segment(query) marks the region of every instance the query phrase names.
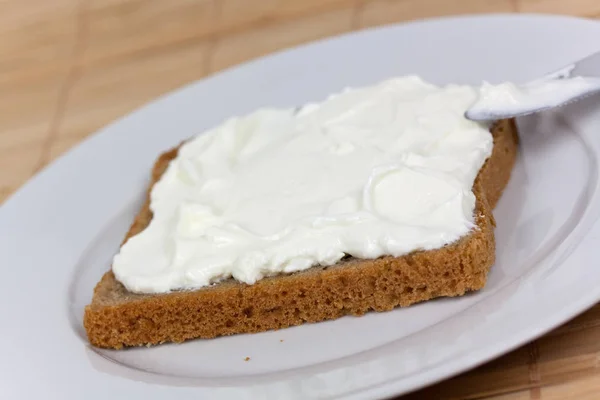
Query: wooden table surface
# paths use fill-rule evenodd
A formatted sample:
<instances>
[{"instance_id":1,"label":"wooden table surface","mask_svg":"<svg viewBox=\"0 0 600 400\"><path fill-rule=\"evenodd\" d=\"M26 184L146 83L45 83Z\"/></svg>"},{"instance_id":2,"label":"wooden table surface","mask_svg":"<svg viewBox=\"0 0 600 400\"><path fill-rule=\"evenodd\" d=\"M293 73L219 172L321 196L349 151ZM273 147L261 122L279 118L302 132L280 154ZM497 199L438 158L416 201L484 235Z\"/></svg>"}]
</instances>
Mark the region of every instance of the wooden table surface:
<instances>
[{"instance_id":1,"label":"wooden table surface","mask_svg":"<svg viewBox=\"0 0 600 400\"><path fill-rule=\"evenodd\" d=\"M567 14L593 18L600 18L600 0L0 0L0 204L40 169L94 131L157 96L226 67L286 47L324 37L383 24L441 15L493 12L538 12ZM446 398L475 399L600 399L600 304L547 335L486 365L406 397L411 399Z\"/></svg>"}]
</instances>

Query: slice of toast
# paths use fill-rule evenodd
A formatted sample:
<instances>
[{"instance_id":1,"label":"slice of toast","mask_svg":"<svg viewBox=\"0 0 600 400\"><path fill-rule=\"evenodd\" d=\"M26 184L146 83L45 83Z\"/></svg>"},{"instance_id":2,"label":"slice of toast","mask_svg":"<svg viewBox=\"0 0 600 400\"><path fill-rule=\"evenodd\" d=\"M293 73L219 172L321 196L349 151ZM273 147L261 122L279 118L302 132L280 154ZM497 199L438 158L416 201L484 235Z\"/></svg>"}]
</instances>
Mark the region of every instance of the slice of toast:
<instances>
[{"instance_id":1,"label":"slice of toast","mask_svg":"<svg viewBox=\"0 0 600 400\"><path fill-rule=\"evenodd\" d=\"M458 296L481 288L485 285L487 274L495 259L494 222L492 210L508 182L517 152L516 126L511 119L497 122L491 129L494 140L493 152L480 171L473 187L476 198L475 218L477 227L467 236L454 243L436 250L418 251L396 258L389 256L371 260L347 258L330 267L314 267L301 272L265 278L250 286L231 279L212 286L192 291L182 291L163 294L138 294L130 292L116 279L112 271L107 272L95 288L92 303L85 308L84 323L90 343L99 347L120 349L125 346L151 345L167 342L180 342L194 338L211 338L222 335L256 332L333 319L346 315L361 315L371 310L385 311L442 296ZM148 196L146 202L136 217L124 241L146 228L152 218ZM154 166L151 185L158 181L169 163L178 154L176 148L161 155Z\"/></svg>"}]
</instances>

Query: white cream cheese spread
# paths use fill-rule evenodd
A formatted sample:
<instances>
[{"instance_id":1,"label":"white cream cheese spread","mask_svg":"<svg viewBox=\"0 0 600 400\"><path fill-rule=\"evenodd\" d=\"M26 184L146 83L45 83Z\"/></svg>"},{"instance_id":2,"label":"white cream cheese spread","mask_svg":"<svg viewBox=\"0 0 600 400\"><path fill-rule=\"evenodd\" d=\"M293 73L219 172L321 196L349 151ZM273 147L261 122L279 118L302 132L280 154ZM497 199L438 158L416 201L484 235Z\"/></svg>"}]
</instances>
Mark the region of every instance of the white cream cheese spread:
<instances>
[{"instance_id":1,"label":"white cream cheese spread","mask_svg":"<svg viewBox=\"0 0 600 400\"><path fill-rule=\"evenodd\" d=\"M478 91L474 87L453 85L438 87L411 76L388 80L375 86L346 90L319 103L308 104L300 109L262 109L243 117L235 117L185 143L151 192L152 221L146 229L126 242L114 259L113 270L118 280L133 292L156 293L198 288L230 277L251 284L266 276L303 270L316 265L333 265L346 255L367 259L388 255L400 256L416 250L436 249L459 239L473 229L475 201L472 187L479 170L492 151L493 141L488 126L464 119L464 112L477 99Z\"/></svg>"}]
</instances>

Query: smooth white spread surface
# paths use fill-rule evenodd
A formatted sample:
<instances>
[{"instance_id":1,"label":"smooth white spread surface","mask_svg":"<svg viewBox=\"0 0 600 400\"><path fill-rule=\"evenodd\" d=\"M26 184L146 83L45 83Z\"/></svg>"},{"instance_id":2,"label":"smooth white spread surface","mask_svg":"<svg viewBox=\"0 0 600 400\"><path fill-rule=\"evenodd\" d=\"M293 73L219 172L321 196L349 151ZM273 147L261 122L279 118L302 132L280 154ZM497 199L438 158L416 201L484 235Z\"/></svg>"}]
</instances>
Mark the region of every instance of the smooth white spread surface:
<instances>
[{"instance_id":1,"label":"smooth white spread surface","mask_svg":"<svg viewBox=\"0 0 600 400\"><path fill-rule=\"evenodd\" d=\"M519 114L535 110L556 106L586 93L591 89L600 88L600 78L594 78L574 77L562 79L548 79L533 81L522 85L518 85L508 82L495 85L484 82L480 89L480 94L477 100L469 110L469 114L478 115L484 115L490 113L512 113Z\"/></svg>"},{"instance_id":2,"label":"smooth white spread surface","mask_svg":"<svg viewBox=\"0 0 600 400\"><path fill-rule=\"evenodd\" d=\"M471 192L475 177L492 150L493 142L488 126L466 120L462 114L477 99L477 90L473 87L452 85L440 88L410 76L386 81L375 86L347 90L320 103L306 105L299 111L292 109L263 109L246 116L233 118L185 143L151 193L152 222L144 231L128 240L114 259L113 270L117 278L131 291L153 293L201 287L230 277L251 284L266 276L303 270L315 265L333 265L346 254L361 258L374 258L384 255L399 256L418 249L436 249L459 239L474 227L475 195Z\"/></svg>"}]
</instances>

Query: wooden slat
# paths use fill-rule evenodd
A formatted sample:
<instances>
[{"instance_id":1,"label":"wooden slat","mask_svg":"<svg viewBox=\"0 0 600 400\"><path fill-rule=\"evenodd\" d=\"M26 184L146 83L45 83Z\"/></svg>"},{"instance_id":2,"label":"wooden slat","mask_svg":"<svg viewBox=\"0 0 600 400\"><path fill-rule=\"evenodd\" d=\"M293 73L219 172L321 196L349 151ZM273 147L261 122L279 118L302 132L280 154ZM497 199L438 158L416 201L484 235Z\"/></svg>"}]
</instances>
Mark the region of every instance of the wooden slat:
<instances>
[{"instance_id":1,"label":"wooden slat","mask_svg":"<svg viewBox=\"0 0 600 400\"><path fill-rule=\"evenodd\" d=\"M0 202L4 201L12 192L22 184L41 166L42 158L52 124L55 119L57 103L71 65L77 29L78 3L73 0L57 0L53 2L42 0L5 0L0 3L0 85L0 166Z\"/></svg>"},{"instance_id":2,"label":"wooden slat","mask_svg":"<svg viewBox=\"0 0 600 400\"><path fill-rule=\"evenodd\" d=\"M490 397L488 400L577 400L598 400L600 391L600 377L596 376L591 376L582 379L578 379L554 385L550 385L532 390L526 390Z\"/></svg>"},{"instance_id":3,"label":"wooden slat","mask_svg":"<svg viewBox=\"0 0 600 400\"><path fill-rule=\"evenodd\" d=\"M69 94L64 118L59 128L58 139L69 137L83 138L115 119L124 115L154 98L191 81L199 79L207 74L206 63L206 56L209 48L206 42L188 43L179 47L169 47L156 52L152 52L130 59L125 59L121 62L95 67L84 68L79 79Z\"/></svg>"},{"instance_id":4,"label":"wooden slat","mask_svg":"<svg viewBox=\"0 0 600 400\"><path fill-rule=\"evenodd\" d=\"M362 8L359 18L359 25L362 27L367 27L403 21L440 16L497 12L515 12L515 3L511 0L447 0L443 1L437 0L423 0L419 1L413 0L372 0L366 2Z\"/></svg>"},{"instance_id":5,"label":"wooden slat","mask_svg":"<svg viewBox=\"0 0 600 400\"><path fill-rule=\"evenodd\" d=\"M487 400L542 400L541 397L540 392L538 391L533 392L529 390L522 390L524 391L511 392L496 396L486 397Z\"/></svg>"},{"instance_id":6,"label":"wooden slat","mask_svg":"<svg viewBox=\"0 0 600 400\"><path fill-rule=\"evenodd\" d=\"M317 15L341 8L351 8L358 0L264 0L260 1L234 0L180 0L176 1L150 0L90 0L89 12L89 47L82 62L89 64L107 62L116 57L130 57L140 53L183 43L189 41L196 41L231 35L237 32L247 32L270 23L287 21Z\"/></svg>"},{"instance_id":7,"label":"wooden slat","mask_svg":"<svg viewBox=\"0 0 600 400\"><path fill-rule=\"evenodd\" d=\"M318 14L341 8L352 8L359 2L355 0L265 0L257 1L237 0L222 0L218 2L219 6L219 23L222 31L235 30L246 27L251 29L251 24L258 24L262 25L269 22L280 21Z\"/></svg>"},{"instance_id":8,"label":"wooden slat","mask_svg":"<svg viewBox=\"0 0 600 400\"><path fill-rule=\"evenodd\" d=\"M29 85L37 81L42 81L54 75L63 73L69 67L71 53L76 31L76 19L78 11L78 0L5 0L0 3L0 90L4 91L4 85L15 85L21 83Z\"/></svg>"},{"instance_id":9,"label":"wooden slat","mask_svg":"<svg viewBox=\"0 0 600 400\"><path fill-rule=\"evenodd\" d=\"M519 12L536 13L548 13L581 16L595 16L600 14L600 2L597 0L517 0L517 9Z\"/></svg>"},{"instance_id":10,"label":"wooden slat","mask_svg":"<svg viewBox=\"0 0 600 400\"><path fill-rule=\"evenodd\" d=\"M41 167L44 151L47 145L47 140L56 112L56 106L66 74L61 74L41 81L26 85L6 86L0 90L4 94L0 98L0 204L16 189Z\"/></svg>"},{"instance_id":11,"label":"wooden slat","mask_svg":"<svg viewBox=\"0 0 600 400\"><path fill-rule=\"evenodd\" d=\"M211 72L284 48L296 45L320 38L350 31L352 27L354 15L354 8L343 8L289 21L266 23L250 31L246 31L236 34L227 35L218 39L210 63Z\"/></svg>"},{"instance_id":12,"label":"wooden slat","mask_svg":"<svg viewBox=\"0 0 600 400\"><path fill-rule=\"evenodd\" d=\"M8 153L23 147L38 145L44 140L48 131L50 122L55 111L55 107L61 87L66 77L66 73L46 80L27 85L8 86L0 90L2 94L0 98L0 157L4 157Z\"/></svg>"},{"instance_id":13,"label":"wooden slat","mask_svg":"<svg viewBox=\"0 0 600 400\"><path fill-rule=\"evenodd\" d=\"M157 49L166 48L173 45L180 46L182 42L199 40L213 33L218 26L216 1L210 0L181 0L175 1L153 0L90 0L88 8L89 32L88 44L83 61L86 65L109 61L114 58L124 57L135 58L139 55L144 58L144 52L148 51L156 53Z\"/></svg>"},{"instance_id":14,"label":"wooden slat","mask_svg":"<svg viewBox=\"0 0 600 400\"><path fill-rule=\"evenodd\" d=\"M563 400L567 399L588 400L596 400L599 398L600 390L600 376L590 376L585 378L566 382L541 388L540 393L540 399L547 400Z\"/></svg>"}]
</instances>

